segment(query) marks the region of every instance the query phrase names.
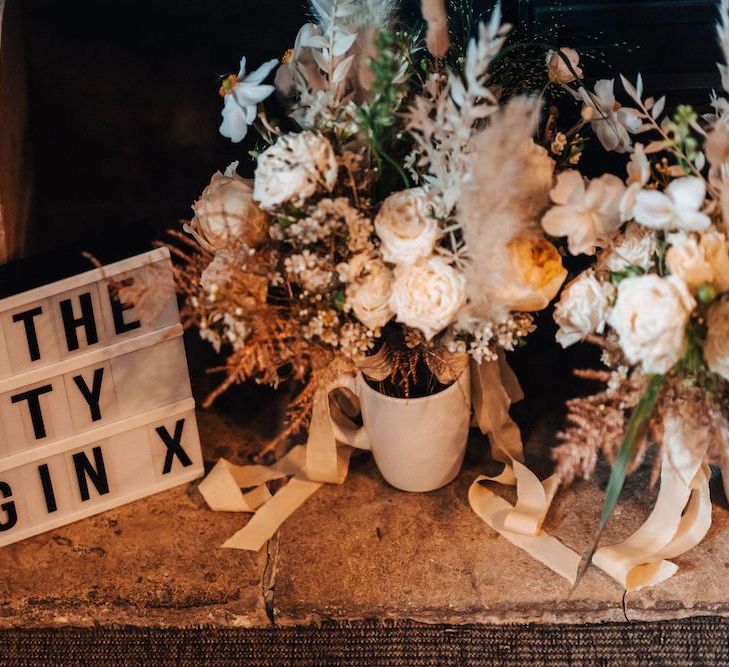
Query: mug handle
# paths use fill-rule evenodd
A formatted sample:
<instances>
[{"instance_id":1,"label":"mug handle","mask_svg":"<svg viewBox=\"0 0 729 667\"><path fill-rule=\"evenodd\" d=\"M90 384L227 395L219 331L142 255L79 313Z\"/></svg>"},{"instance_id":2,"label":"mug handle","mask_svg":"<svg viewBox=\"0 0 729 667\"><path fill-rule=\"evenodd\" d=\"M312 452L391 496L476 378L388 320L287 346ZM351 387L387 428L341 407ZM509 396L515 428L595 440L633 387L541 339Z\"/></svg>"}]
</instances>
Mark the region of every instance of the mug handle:
<instances>
[{"instance_id":1,"label":"mug handle","mask_svg":"<svg viewBox=\"0 0 729 667\"><path fill-rule=\"evenodd\" d=\"M337 420L333 414L331 408L329 410L330 422L332 426L336 440L343 443L362 450L371 451L371 446L369 436L364 426L356 427L342 414L343 419ZM341 389L345 389L352 393L359 400L359 394L357 388L357 377L353 375L344 375L337 379L329 388L329 393Z\"/></svg>"}]
</instances>

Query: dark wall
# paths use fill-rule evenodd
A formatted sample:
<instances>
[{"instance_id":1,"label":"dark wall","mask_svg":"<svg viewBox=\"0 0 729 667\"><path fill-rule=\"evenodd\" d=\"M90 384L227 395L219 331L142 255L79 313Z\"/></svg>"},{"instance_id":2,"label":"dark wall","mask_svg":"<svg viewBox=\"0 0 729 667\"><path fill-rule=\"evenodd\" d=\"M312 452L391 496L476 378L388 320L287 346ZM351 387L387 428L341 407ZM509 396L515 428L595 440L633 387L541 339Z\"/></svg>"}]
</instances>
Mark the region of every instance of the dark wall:
<instances>
[{"instance_id":1,"label":"dark wall","mask_svg":"<svg viewBox=\"0 0 729 667\"><path fill-rule=\"evenodd\" d=\"M30 101L36 171L34 217L36 248L69 242L100 229L112 230L120 225L141 221L170 225L188 214L190 204L206 184L212 172L245 155L250 146L234 146L217 133L221 101L217 93L220 77L237 71L240 56L247 55L251 64L281 56L290 45L305 16L302 3L271 0L220 1L200 0L28 0L23 4L30 86Z\"/></svg>"},{"instance_id":2,"label":"dark wall","mask_svg":"<svg viewBox=\"0 0 729 667\"><path fill-rule=\"evenodd\" d=\"M0 274L0 283L13 290L24 281L43 282L57 270L71 273L86 266L77 248L97 250L105 259L138 251L189 212L190 205L210 179L211 173L236 159L244 160L253 142L233 145L217 133L221 103L217 93L219 78L237 70L239 58L245 54L252 66L285 53L305 19L304 0L22 0L34 152L35 178L31 239L36 250L72 246L65 254L55 251L41 260ZM714 2L691 0L566 1L503 0L505 14L527 39L578 47L592 76L645 73L647 92L668 91L670 99L704 103L710 88L719 85L714 65L719 56L713 37ZM578 363L595 363L595 353L579 346L565 353L556 348L550 314L543 314L543 326L526 350L511 355L528 391L561 400L560 395L573 392L568 369ZM417 8L417 0L406 2L409 12Z\"/></svg>"},{"instance_id":3,"label":"dark wall","mask_svg":"<svg viewBox=\"0 0 729 667\"><path fill-rule=\"evenodd\" d=\"M221 101L216 92L219 78L235 70L241 54L253 65L281 55L291 46L299 26L307 19L303 0L21 0L26 38L35 171L32 244L38 250L70 243L101 230L106 235L127 224L145 222L155 228L172 224L188 214L190 202L199 194L212 172L234 159L245 159L251 141L235 146L217 134ZM713 63L719 58L713 36L714 2L694 0L565 1L504 0L504 12L528 39L575 46L583 52L589 73L595 76L644 72L647 90L666 91L678 100L705 102L708 89L719 84ZM404 2L410 12L417 8L417 0ZM485 10L491 2L476 2Z\"/></svg>"}]
</instances>

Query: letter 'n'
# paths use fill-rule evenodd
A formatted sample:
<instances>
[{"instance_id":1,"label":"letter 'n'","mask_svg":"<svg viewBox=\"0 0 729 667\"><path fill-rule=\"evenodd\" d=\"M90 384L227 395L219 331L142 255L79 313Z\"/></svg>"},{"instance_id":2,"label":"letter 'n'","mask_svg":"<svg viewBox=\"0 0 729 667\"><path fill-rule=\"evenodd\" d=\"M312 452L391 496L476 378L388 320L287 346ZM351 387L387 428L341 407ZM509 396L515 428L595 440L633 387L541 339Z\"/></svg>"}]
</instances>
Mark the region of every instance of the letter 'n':
<instances>
[{"instance_id":1,"label":"letter 'n'","mask_svg":"<svg viewBox=\"0 0 729 667\"><path fill-rule=\"evenodd\" d=\"M72 456L77 479L80 496L82 501L88 501L90 498L89 486L88 482L91 481L99 495L104 495L109 493L109 486L102 451L100 446L95 446L92 451L94 459L94 465L90 462L85 452L78 452Z\"/></svg>"}]
</instances>

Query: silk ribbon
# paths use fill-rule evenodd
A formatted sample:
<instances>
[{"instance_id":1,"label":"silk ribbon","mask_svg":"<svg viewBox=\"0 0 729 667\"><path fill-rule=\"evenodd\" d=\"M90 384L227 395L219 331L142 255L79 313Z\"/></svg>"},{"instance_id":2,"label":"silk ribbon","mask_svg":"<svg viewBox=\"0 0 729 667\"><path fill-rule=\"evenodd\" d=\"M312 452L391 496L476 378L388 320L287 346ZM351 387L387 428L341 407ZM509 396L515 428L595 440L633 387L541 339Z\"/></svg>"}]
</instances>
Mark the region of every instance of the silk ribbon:
<instances>
[{"instance_id":1,"label":"silk ribbon","mask_svg":"<svg viewBox=\"0 0 729 667\"><path fill-rule=\"evenodd\" d=\"M494 477L480 476L470 485L468 496L470 507L484 522L513 544L571 582L575 581L581 556L542 528L557 488L557 479L552 475L542 482L526 465L520 431L509 415L510 405L524 397L518 381L502 355L497 360L478 364L472 362L473 423L490 439L492 457L504 465L502 472ZM272 466L253 465L237 466L221 458L198 488L211 510L255 513L246 525L224 543L223 547L258 551L272 537L285 520L325 483L341 484L345 481L352 449L336 442L332 422L348 418L337 403L329 401L329 392L342 383L338 375L317 392L306 446L296 446ZM593 558L593 563L629 591L664 581L679 568L671 560L697 545L708 531L711 521L708 466L699 459L684 461L679 469L673 461L685 443L670 441L673 431L666 429L668 443L662 464L661 485L653 511L643 525L624 542L599 549ZM516 503L510 504L484 483L516 487ZM377 360L370 360L366 370L374 376L382 376L384 370ZM274 495L269 492L268 482L288 479ZM354 373L353 368L338 373Z\"/></svg>"},{"instance_id":2,"label":"silk ribbon","mask_svg":"<svg viewBox=\"0 0 729 667\"><path fill-rule=\"evenodd\" d=\"M519 430L509 415L510 403L523 397L515 377L503 358L478 366L472 372L474 420L482 432L489 435L493 459L504 463L504 470L495 477L478 476L469 489L469 503L474 512L494 530L571 583L575 582L581 558L578 553L544 531L542 527L557 488L557 479L553 475L542 482L524 463L524 451ZM654 509L642 526L623 542L598 549L592 562L627 590L635 590L661 582L674 574L679 567L669 559L676 558L698 544L708 532L711 522L711 508L708 467L701 456L686 457L689 445L679 440L675 430L665 429L667 440L662 464L661 483ZM517 498L514 506L482 484L485 482L516 486ZM682 462L679 467L674 461L680 458Z\"/></svg>"}]
</instances>

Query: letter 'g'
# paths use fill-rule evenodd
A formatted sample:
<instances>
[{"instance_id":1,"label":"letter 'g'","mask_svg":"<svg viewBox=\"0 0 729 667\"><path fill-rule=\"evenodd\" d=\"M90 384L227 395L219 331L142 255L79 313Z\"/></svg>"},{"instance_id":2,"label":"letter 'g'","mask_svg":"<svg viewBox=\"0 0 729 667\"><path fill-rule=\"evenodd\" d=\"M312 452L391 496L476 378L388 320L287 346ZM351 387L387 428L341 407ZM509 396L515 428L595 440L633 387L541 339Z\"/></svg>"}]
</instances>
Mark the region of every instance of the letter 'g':
<instances>
[{"instance_id":1,"label":"letter 'g'","mask_svg":"<svg viewBox=\"0 0 729 667\"><path fill-rule=\"evenodd\" d=\"M17 512L15 502L11 501L0 504L0 511L5 512L5 518L0 517L0 532L12 529L17 523ZM12 489L8 483L0 481L0 495L6 499L12 497Z\"/></svg>"}]
</instances>

